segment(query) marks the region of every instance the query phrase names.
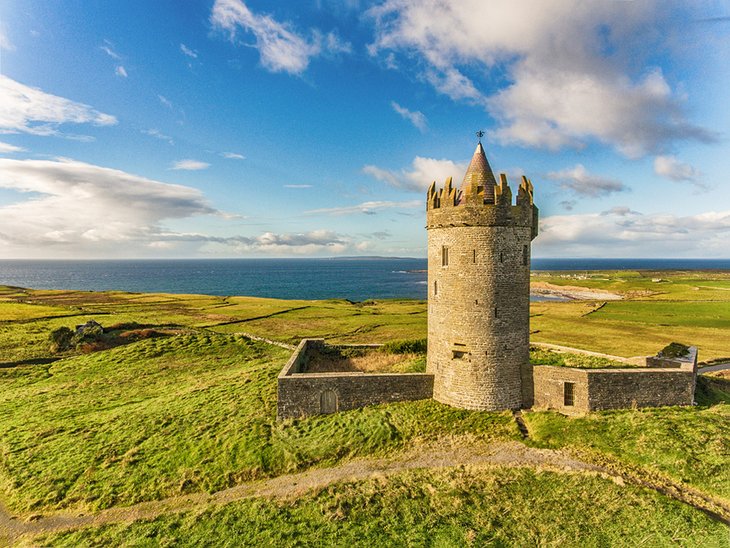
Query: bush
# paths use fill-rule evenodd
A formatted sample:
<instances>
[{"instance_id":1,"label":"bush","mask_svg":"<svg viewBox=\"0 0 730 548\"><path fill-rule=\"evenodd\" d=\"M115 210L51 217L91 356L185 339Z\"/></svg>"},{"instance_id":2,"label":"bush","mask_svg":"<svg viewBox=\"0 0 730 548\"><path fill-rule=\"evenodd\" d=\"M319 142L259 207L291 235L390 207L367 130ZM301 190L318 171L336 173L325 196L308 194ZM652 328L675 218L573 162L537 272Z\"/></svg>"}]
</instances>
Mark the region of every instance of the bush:
<instances>
[{"instance_id":1,"label":"bush","mask_svg":"<svg viewBox=\"0 0 730 548\"><path fill-rule=\"evenodd\" d=\"M89 352L105 347L104 327L92 320L85 324L77 327L75 331L65 326L53 330L49 336L52 352L62 352L74 349L84 352Z\"/></svg>"},{"instance_id":2,"label":"bush","mask_svg":"<svg viewBox=\"0 0 730 548\"><path fill-rule=\"evenodd\" d=\"M683 344L675 342L672 342L663 349L658 353L658 357L667 358L679 358L687 356L689 353L689 347Z\"/></svg>"},{"instance_id":3,"label":"bush","mask_svg":"<svg viewBox=\"0 0 730 548\"><path fill-rule=\"evenodd\" d=\"M102 341L104 334L103 326L92 320L81 326L78 326L71 342L75 346L79 348L85 345Z\"/></svg>"},{"instance_id":4,"label":"bush","mask_svg":"<svg viewBox=\"0 0 730 548\"><path fill-rule=\"evenodd\" d=\"M427 350L427 339L413 339L409 340L401 340L388 342L383 345L383 351L394 354L408 354L412 353L419 354L425 354Z\"/></svg>"},{"instance_id":5,"label":"bush","mask_svg":"<svg viewBox=\"0 0 730 548\"><path fill-rule=\"evenodd\" d=\"M49 336L51 343L51 352L61 352L68 350L72 347L72 340L74 336L74 332L70 328L63 326L52 331Z\"/></svg>"}]
</instances>

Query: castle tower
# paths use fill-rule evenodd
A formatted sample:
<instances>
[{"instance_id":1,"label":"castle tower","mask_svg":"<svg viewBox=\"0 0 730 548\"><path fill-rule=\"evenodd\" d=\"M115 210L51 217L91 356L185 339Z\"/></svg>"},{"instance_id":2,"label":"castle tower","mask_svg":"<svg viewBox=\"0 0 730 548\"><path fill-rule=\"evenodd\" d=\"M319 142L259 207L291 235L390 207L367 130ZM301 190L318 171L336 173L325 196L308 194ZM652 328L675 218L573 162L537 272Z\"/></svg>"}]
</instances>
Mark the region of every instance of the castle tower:
<instances>
[{"instance_id":1,"label":"castle tower","mask_svg":"<svg viewBox=\"0 0 730 548\"><path fill-rule=\"evenodd\" d=\"M514 206L506 176L502 174L497 184L480 141L459 190L455 189L450 177L441 190L432 182L427 194L428 266L428 347L427 372L434 374L434 399L456 407L479 410L500 410L521 408L523 377L529 375L529 295L531 242L537 235L538 208L533 204L533 185L523 175ZM526 390L532 379L526 379Z\"/></svg>"}]
</instances>

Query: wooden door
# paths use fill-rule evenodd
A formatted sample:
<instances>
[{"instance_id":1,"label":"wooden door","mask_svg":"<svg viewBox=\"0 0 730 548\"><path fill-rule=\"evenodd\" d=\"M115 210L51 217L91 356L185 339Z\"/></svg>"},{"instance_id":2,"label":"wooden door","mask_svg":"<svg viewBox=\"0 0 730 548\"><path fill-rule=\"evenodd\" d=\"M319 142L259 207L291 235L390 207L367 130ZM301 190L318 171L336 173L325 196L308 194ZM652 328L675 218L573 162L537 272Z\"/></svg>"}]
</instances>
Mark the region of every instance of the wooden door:
<instances>
[{"instance_id":1,"label":"wooden door","mask_svg":"<svg viewBox=\"0 0 730 548\"><path fill-rule=\"evenodd\" d=\"M332 389L328 389L321 392L320 397L320 413L333 413L338 411L338 402L337 395Z\"/></svg>"}]
</instances>

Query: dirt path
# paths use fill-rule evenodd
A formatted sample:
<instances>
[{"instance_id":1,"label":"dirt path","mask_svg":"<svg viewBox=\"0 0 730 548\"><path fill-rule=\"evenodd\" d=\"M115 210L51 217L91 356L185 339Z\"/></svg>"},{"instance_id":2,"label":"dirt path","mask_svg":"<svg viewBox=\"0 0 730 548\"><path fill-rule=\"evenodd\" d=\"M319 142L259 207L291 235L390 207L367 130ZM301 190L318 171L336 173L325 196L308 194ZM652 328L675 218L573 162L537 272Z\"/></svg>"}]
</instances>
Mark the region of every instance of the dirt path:
<instances>
[{"instance_id":1,"label":"dirt path","mask_svg":"<svg viewBox=\"0 0 730 548\"><path fill-rule=\"evenodd\" d=\"M130 523L142 519L152 519L161 515L189 511L255 497L294 499L312 490L322 488L335 483L356 481L386 476L407 470L420 469L436 469L463 466L478 468L494 466L531 467L563 473L581 473L604 476L623 486L624 482L637 484L657 491L694 507L721 521L730 524L730 508L686 487L678 487L670 482L645 481L632 474L625 474L579 460L561 451L531 448L517 442L504 442L489 444L473 443L414 450L391 459L359 459L331 468L320 468L260 481L242 484L213 494L199 493L147 502L125 507L115 507L92 514L61 512L44 515L31 515L13 516L0 505L0 546L5 542L12 544L21 540L27 541L39 535L115 523Z\"/></svg>"},{"instance_id":2,"label":"dirt path","mask_svg":"<svg viewBox=\"0 0 730 548\"><path fill-rule=\"evenodd\" d=\"M698 367L698 372L699 374L730 369L730 362L724 363Z\"/></svg>"}]
</instances>

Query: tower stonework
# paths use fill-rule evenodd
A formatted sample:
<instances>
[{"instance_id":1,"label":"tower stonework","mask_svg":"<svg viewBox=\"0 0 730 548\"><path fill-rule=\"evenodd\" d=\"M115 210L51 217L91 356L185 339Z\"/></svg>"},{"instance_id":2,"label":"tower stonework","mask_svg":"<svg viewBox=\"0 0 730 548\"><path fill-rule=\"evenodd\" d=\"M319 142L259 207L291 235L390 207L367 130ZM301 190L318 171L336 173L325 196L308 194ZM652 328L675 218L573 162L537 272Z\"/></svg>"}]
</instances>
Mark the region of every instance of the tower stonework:
<instances>
[{"instance_id":1,"label":"tower stonework","mask_svg":"<svg viewBox=\"0 0 730 548\"><path fill-rule=\"evenodd\" d=\"M482 146L479 142L459 191L448 178L443 189L437 189L435 181L427 192L428 265L428 345L427 372L434 375L434 399L456 407L478 410L520 409L523 401L523 386L530 393L532 380L529 376L529 295L531 242L537 235L538 209L533 202L533 185L526 177L522 177L514 206L511 191L504 173L496 182Z\"/></svg>"}]
</instances>

